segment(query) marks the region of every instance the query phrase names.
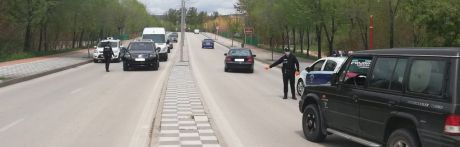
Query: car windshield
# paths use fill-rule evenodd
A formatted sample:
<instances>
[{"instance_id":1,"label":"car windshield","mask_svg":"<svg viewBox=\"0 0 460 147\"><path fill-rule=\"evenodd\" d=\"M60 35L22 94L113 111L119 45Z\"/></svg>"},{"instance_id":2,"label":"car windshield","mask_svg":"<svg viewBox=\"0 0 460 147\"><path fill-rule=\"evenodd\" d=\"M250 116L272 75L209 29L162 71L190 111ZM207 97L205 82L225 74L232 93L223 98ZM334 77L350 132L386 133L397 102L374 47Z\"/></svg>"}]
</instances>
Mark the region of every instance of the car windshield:
<instances>
[{"instance_id":1,"label":"car windshield","mask_svg":"<svg viewBox=\"0 0 460 147\"><path fill-rule=\"evenodd\" d=\"M242 49L233 49L229 51L229 55L232 56L249 56L251 55L251 51L250 50Z\"/></svg>"},{"instance_id":2,"label":"car windshield","mask_svg":"<svg viewBox=\"0 0 460 147\"><path fill-rule=\"evenodd\" d=\"M150 39L154 41L156 43L165 43L165 35L163 34L144 34L143 37L143 39Z\"/></svg>"},{"instance_id":3,"label":"car windshield","mask_svg":"<svg viewBox=\"0 0 460 147\"><path fill-rule=\"evenodd\" d=\"M139 42L137 43L131 43L128 48L128 50L154 50L154 44L150 42Z\"/></svg>"},{"instance_id":4,"label":"car windshield","mask_svg":"<svg viewBox=\"0 0 460 147\"><path fill-rule=\"evenodd\" d=\"M100 42L100 44L99 42L97 46L100 48L104 47L105 46L107 42ZM116 45L119 43L115 42L110 42L110 46L113 48L119 47Z\"/></svg>"},{"instance_id":5,"label":"car windshield","mask_svg":"<svg viewBox=\"0 0 460 147\"><path fill-rule=\"evenodd\" d=\"M173 33L169 36L172 37L178 37L178 34L177 33Z\"/></svg>"},{"instance_id":6,"label":"car windshield","mask_svg":"<svg viewBox=\"0 0 460 147\"><path fill-rule=\"evenodd\" d=\"M204 42L213 42L213 40L209 39L205 39Z\"/></svg>"}]
</instances>

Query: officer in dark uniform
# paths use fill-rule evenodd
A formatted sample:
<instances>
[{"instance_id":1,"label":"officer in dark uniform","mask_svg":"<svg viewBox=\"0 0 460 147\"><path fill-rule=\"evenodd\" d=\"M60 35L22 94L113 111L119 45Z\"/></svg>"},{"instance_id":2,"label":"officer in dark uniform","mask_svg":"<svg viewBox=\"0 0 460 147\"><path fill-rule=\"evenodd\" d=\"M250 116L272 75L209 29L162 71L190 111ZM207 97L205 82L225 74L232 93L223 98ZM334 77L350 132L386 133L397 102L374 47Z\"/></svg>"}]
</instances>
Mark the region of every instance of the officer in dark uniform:
<instances>
[{"instance_id":1,"label":"officer in dark uniform","mask_svg":"<svg viewBox=\"0 0 460 147\"><path fill-rule=\"evenodd\" d=\"M111 44L110 42L106 42L105 46L104 44L103 54L105 61L105 66L106 72L110 72L109 69L109 68L111 61L113 55L114 57L114 53L112 49Z\"/></svg>"},{"instance_id":2,"label":"officer in dark uniform","mask_svg":"<svg viewBox=\"0 0 460 147\"><path fill-rule=\"evenodd\" d=\"M276 66L282 63L283 64L282 69L283 76L284 90L284 95L283 99L287 99L288 87L288 81L291 87L292 99L296 100L297 99L295 93L295 76L299 75L299 63L295 55L291 54L290 50L286 48L285 50L284 48L285 54L285 55L281 57L281 58L271 65L265 68L267 70Z\"/></svg>"}]
</instances>

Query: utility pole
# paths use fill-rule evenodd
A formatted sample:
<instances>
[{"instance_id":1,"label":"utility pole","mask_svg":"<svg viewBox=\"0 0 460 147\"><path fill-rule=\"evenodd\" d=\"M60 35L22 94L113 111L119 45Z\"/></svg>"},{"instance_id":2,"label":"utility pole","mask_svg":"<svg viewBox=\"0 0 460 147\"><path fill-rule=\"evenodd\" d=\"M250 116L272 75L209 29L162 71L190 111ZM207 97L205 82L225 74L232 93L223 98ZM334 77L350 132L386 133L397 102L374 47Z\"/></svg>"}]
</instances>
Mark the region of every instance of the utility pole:
<instances>
[{"instance_id":1,"label":"utility pole","mask_svg":"<svg viewBox=\"0 0 460 147\"><path fill-rule=\"evenodd\" d=\"M185 37L185 0L182 0L181 11L181 36L180 53L180 61L183 62L184 62L183 56L183 52Z\"/></svg>"},{"instance_id":2,"label":"utility pole","mask_svg":"<svg viewBox=\"0 0 460 147\"><path fill-rule=\"evenodd\" d=\"M374 32L374 17L372 14L370 17L369 35L369 49L373 49Z\"/></svg>"}]
</instances>

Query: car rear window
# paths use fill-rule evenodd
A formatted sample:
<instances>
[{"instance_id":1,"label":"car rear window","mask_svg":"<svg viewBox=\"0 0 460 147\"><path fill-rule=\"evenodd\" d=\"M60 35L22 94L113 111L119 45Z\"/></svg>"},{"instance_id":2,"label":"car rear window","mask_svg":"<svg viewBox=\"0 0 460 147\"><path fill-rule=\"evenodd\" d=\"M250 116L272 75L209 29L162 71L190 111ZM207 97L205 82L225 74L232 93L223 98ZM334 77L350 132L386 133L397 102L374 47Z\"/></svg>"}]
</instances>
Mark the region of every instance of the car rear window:
<instances>
[{"instance_id":1,"label":"car rear window","mask_svg":"<svg viewBox=\"0 0 460 147\"><path fill-rule=\"evenodd\" d=\"M416 93L426 94L433 95L438 95L438 96L442 95L444 83L445 83L447 61L441 60L414 60L410 69L409 79L408 84L408 91Z\"/></svg>"},{"instance_id":2,"label":"car rear window","mask_svg":"<svg viewBox=\"0 0 460 147\"><path fill-rule=\"evenodd\" d=\"M229 51L229 55L234 56L251 56L251 52L248 50L236 49L231 50Z\"/></svg>"},{"instance_id":3,"label":"car rear window","mask_svg":"<svg viewBox=\"0 0 460 147\"><path fill-rule=\"evenodd\" d=\"M118 43L116 42L110 42L110 46L113 48L114 48L118 47ZM98 44L99 49L100 48L104 47L107 43L108 42L101 42L99 43Z\"/></svg>"},{"instance_id":4,"label":"car rear window","mask_svg":"<svg viewBox=\"0 0 460 147\"><path fill-rule=\"evenodd\" d=\"M328 60L325 65L324 67L324 71L334 71L337 66L337 63L335 61L329 60Z\"/></svg>"}]
</instances>

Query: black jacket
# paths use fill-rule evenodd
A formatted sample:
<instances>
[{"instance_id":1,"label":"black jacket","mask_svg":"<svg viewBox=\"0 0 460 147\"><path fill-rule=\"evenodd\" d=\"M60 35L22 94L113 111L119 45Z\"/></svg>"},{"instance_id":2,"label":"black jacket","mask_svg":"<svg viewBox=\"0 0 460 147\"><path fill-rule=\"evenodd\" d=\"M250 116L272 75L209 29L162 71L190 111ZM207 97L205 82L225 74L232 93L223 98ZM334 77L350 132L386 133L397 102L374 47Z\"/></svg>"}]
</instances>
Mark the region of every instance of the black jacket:
<instances>
[{"instance_id":1,"label":"black jacket","mask_svg":"<svg viewBox=\"0 0 460 147\"><path fill-rule=\"evenodd\" d=\"M283 74L293 74L300 69L299 67L299 63L297 59L294 55L290 54L292 55L287 56L285 55L281 57L281 58L271 65L270 64L270 68L274 67L282 63L283 63L282 70Z\"/></svg>"},{"instance_id":2,"label":"black jacket","mask_svg":"<svg viewBox=\"0 0 460 147\"><path fill-rule=\"evenodd\" d=\"M114 55L114 53L111 46L109 45L105 46L104 45L103 54L106 58L107 57L112 57L110 56Z\"/></svg>"}]
</instances>

